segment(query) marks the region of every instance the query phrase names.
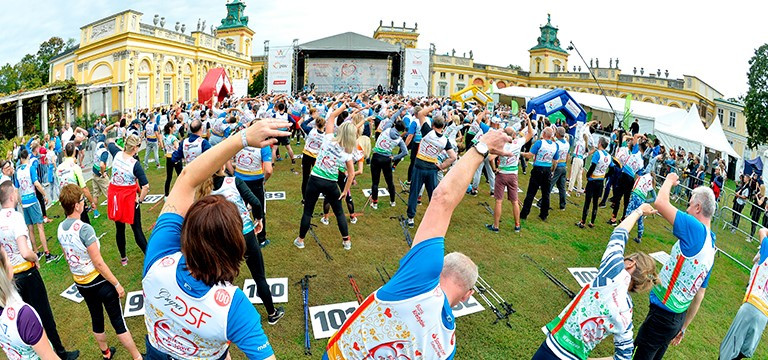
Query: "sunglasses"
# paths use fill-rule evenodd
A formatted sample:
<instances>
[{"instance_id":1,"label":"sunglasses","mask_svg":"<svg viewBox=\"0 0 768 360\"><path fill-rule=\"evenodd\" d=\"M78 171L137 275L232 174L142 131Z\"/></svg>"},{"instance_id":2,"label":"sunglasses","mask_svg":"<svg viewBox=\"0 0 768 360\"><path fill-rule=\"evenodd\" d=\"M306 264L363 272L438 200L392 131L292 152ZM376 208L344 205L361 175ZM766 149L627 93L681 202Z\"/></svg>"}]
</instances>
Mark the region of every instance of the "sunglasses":
<instances>
[{"instance_id":1,"label":"sunglasses","mask_svg":"<svg viewBox=\"0 0 768 360\"><path fill-rule=\"evenodd\" d=\"M84 203L86 199L84 196L81 196L79 200L79 202L83 202Z\"/></svg>"}]
</instances>

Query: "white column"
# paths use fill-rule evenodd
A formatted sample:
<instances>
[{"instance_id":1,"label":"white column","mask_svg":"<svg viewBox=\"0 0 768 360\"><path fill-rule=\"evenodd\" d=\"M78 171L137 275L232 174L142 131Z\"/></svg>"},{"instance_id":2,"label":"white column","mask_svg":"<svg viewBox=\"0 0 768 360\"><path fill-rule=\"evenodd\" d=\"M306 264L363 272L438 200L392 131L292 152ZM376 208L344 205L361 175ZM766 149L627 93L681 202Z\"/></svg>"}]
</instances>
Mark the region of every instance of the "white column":
<instances>
[{"instance_id":1,"label":"white column","mask_svg":"<svg viewBox=\"0 0 768 360\"><path fill-rule=\"evenodd\" d=\"M70 123L71 121L71 105L70 101L65 101L65 114L64 119L65 123Z\"/></svg>"},{"instance_id":2,"label":"white column","mask_svg":"<svg viewBox=\"0 0 768 360\"><path fill-rule=\"evenodd\" d=\"M22 137L23 135L23 103L21 99L17 100L17 109L16 113L17 117L16 119L17 127L17 137Z\"/></svg>"},{"instance_id":3,"label":"white column","mask_svg":"<svg viewBox=\"0 0 768 360\"><path fill-rule=\"evenodd\" d=\"M108 113L107 96L106 96L108 88L106 88L106 87L102 89L102 102L103 104L102 113L108 115Z\"/></svg>"},{"instance_id":4,"label":"white column","mask_svg":"<svg viewBox=\"0 0 768 360\"><path fill-rule=\"evenodd\" d=\"M48 132L48 101L47 94L43 96L41 102L41 129L43 134L47 134Z\"/></svg>"}]
</instances>

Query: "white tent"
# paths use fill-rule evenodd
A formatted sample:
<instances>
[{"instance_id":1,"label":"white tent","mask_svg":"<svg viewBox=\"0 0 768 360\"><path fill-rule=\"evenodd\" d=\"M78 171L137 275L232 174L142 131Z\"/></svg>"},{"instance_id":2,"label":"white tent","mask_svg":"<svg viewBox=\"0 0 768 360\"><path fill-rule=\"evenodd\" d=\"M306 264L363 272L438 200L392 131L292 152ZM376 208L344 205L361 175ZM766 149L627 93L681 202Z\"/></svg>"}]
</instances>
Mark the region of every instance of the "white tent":
<instances>
[{"instance_id":1,"label":"white tent","mask_svg":"<svg viewBox=\"0 0 768 360\"><path fill-rule=\"evenodd\" d=\"M703 141L708 136L699 116L697 106L694 104L688 112L682 111L682 113L677 112L668 114L655 119L655 129L654 133L662 143L668 146L681 146L687 151L697 154L702 154L704 148Z\"/></svg>"},{"instance_id":2,"label":"white tent","mask_svg":"<svg viewBox=\"0 0 768 360\"><path fill-rule=\"evenodd\" d=\"M706 131L707 135L704 142L705 146L714 150L724 152L731 156L735 157L737 159L741 159L741 157L732 147L728 141L723 131L720 121L716 118L710 126Z\"/></svg>"}]
</instances>

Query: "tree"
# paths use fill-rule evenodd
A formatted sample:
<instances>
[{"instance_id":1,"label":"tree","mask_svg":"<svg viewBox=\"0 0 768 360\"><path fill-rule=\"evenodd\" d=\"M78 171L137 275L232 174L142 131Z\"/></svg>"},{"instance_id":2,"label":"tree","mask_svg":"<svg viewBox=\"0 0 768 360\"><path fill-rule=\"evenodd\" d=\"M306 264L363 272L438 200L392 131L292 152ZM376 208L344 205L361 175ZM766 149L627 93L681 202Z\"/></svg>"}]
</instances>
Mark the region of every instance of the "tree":
<instances>
[{"instance_id":1,"label":"tree","mask_svg":"<svg viewBox=\"0 0 768 360\"><path fill-rule=\"evenodd\" d=\"M522 67L518 65L515 65L512 64L508 65L508 68L512 70L522 70Z\"/></svg>"},{"instance_id":2,"label":"tree","mask_svg":"<svg viewBox=\"0 0 768 360\"><path fill-rule=\"evenodd\" d=\"M41 44L36 54L26 54L20 61L14 65L8 63L0 68L0 93L7 94L22 90L29 90L41 87L49 82L49 68L50 60L75 45L75 39L70 39L65 43L60 37L53 37Z\"/></svg>"},{"instance_id":3,"label":"tree","mask_svg":"<svg viewBox=\"0 0 768 360\"><path fill-rule=\"evenodd\" d=\"M748 81L749 89L744 100L746 121L748 134L748 139L747 146L750 148L755 148L759 145L766 143L768 139L768 44L764 44L755 51L755 54L749 61L750 68L748 74Z\"/></svg>"},{"instance_id":4,"label":"tree","mask_svg":"<svg viewBox=\"0 0 768 360\"><path fill-rule=\"evenodd\" d=\"M37 70L43 84L48 83L49 75L49 63L52 58L62 53L68 49L74 46L75 39L70 39L65 43L63 39L59 37L52 37L47 41L43 42L40 46L36 56L36 60Z\"/></svg>"},{"instance_id":5,"label":"tree","mask_svg":"<svg viewBox=\"0 0 768 360\"><path fill-rule=\"evenodd\" d=\"M249 82L248 91L248 95L255 95L263 93L265 88L265 82L263 69L262 69L252 77L250 84Z\"/></svg>"}]
</instances>

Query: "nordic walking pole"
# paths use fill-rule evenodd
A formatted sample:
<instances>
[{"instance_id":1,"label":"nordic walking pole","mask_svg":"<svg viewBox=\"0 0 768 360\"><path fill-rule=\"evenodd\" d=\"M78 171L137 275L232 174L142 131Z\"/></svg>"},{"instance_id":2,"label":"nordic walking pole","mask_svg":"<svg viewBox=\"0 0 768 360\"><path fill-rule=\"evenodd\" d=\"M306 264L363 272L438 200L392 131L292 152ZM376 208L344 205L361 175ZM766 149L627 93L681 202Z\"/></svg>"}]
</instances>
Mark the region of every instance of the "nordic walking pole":
<instances>
[{"instance_id":1,"label":"nordic walking pole","mask_svg":"<svg viewBox=\"0 0 768 360\"><path fill-rule=\"evenodd\" d=\"M333 258L324 247L317 236L316 235L313 229L313 227L314 227L318 226L314 224L310 224L310 226L309 231L312 236L325 255L327 260L331 261L334 259Z\"/></svg>"},{"instance_id":2,"label":"nordic walking pole","mask_svg":"<svg viewBox=\"0 0 768 360\"><path fill-rule=\"evenodd\" d=\"M305 355L311 356L311 344L309 334L309 321L310 323L309 312L308 300L309 292L309 279L317 275L306 275L298 282L301 286L303 298L304 321L305 349Z\"/></svg>"},{"instance_id":3,"label":"nordic walking pole","mask_svg":"<svg viewBox=\"0 0 768 360\"><path fill-rule=\"evenodd\" d=\"M570 298L572 299L577 295L572 291L567 286L541 266L534 260L526 254L521 255L534 264L541 272L545 274L545 276L557 286L561 288L566 294Z\"/></svg>"},{"instance_id":4,"label":"nordic walking pole","mask_svg":"<svg viewBox=\"0 0 768 360\"><path fill-rule=\"evenodd\" d=\"M354 292L357 299L358 304L362 304L363 300L363 297L358 286L354 277L351 273L348 276L350 284L352 287Z\"/></svg>"}]
</instances>

